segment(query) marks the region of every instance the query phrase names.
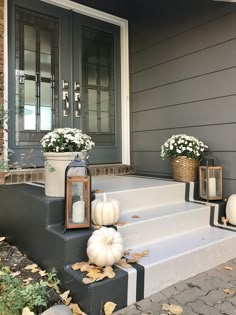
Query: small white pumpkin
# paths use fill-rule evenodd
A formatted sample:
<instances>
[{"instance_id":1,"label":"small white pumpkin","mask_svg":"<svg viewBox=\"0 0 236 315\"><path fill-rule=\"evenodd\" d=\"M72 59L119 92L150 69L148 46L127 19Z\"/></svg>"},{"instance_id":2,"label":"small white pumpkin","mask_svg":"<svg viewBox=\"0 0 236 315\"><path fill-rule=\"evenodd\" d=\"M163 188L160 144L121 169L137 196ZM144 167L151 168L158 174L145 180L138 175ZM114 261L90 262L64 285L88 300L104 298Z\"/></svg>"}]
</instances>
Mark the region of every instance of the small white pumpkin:
<instances>
[{"instance_id":1,"label":"small white pumpkin","mask_svg":"<svg viewBox=\"0 0 236 315\"><path fill-rule=\"evenodd\" d=\"M112 228L102 227L98 230L94 231L88 241L87 246L87 254L89 258L90 263L92 263L100 267L111 266L120 260L124 253L124 249L123 240L121 234Z\"/></svg>"},{"instance_id":2,"label":"small white pumpkin","mask_svg":"<svg viewBox=\"0 0 236 315\"><path fill-rule=\"evenodd\" d=\"M120 204L118 200L112 199L108 199L105 193L103 195L103 200L97 199L95 199L92 203L92 208L91 215L93 223L97 225L113 225L117 223L119 219L120 215Z\"/></svg>"},{"instance_id":3,"label":"small white pumpkin","mask_svg":"<svg viewBox=\"0 0 236 315\"><path fill-rule=\"evenodd\" d=\"M227 219L232 225L236 225L236 194L234 194L230 196L227 202L226 209L226 213Z\"/></svg>"}]
</instances>

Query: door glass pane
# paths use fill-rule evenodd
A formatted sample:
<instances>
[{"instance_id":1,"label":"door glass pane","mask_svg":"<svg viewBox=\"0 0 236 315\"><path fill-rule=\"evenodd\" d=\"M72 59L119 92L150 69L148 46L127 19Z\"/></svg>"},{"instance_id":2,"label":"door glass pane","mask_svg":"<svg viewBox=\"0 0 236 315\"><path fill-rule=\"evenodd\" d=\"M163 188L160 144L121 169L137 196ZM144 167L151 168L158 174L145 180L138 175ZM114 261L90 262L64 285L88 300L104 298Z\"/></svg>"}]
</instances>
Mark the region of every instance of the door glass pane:
<instances>
[{"instance_id":1,"label":"door glass pane","mask_svg":"<svg viewBox=\"0 0 236 315\"><path fill-rule=\"evenodd\" d=\"M35 85L35 81L29 80L25 80L24 91L24 96L25 104L30 104L35 106L35 99L36 95L35 94L35 90L36 86Z\"/></svg>"},{"instance_id":2,"label":"door glass pane","mask_svg":"<svg viewBox=\"0 0 236 315\"><path fill-rule=\"evenodd\" d=\"M41 106L40 111L41 109L40 120L40 129L43 130L51 130L52 126L52 112L51 107L47 106Z\"/></svg>"},{"instance_id":3,"label":"door glass pane","mask_svg":"<svg viewBox=\"0 0 236 315\"><path fill-rule=\"evenodd\" d=\"M88 106L89 110L97 110L97 90L89 89L88 90Z\"/></svg>"},{"instance_id":4,"label":"door glass pane","mask_svg":"<svg viewBox=\"0 0 236 315\"><path fill-rule=\"evenodd\" d=\"M15 144L18 146L34 145L40 147L39 141L47 131L53 129L59 120L58 95L58 91L59 71L58 66L59 62L58 58L59 42L59 28L58 19L34 12L19 8L16 8L15 48L16 64L16 99Z\"/></svg>"},{"instance_id":5,"label":"door glass pane","mask_svg":"<svg viewBox=\"0 0 236 315\"><path fill-rule=\"evenodd\" d=\"M51 32L43 30L41 30L40 33L40 52L46 54L50 55L51 53Z\"/></svg>"},{"instance_id":6,"label":"door glass pane","mask_svg":"<svg viewBox=\"0 0 236 315\"><path fill-rule=\"evenodd\" d=\"M87 116L85 115L83 127L85 132L91 135L97 146L98 145L113 145L115 142L115 115L114 74L114 48L113 35L105 32L85 27L82 30L82 48L83 46L82 61L83 89L82 94L88 96L84 98L83 106L85 114L87 111Z\"/></svg>"},{"instance_id":7,"label":"door glass pane","mask_svg":"<svg viewBox=\"0 0 236 315\"><path fill-rule=\"evenodd\" d=\"M36 51L36 31L33 27L28 25L24 25L24 48L25 50Z\"/></svg>"},{"instance_id":8,"label":"door glass pane","mask_svg":"<svg viewBox=\"0 0 236 315\"><path fill-rule=\"evenodd\" d=\"M41 82L41 106L44 105L51 106L51 84L49 83Z\"/></svg>"},{"instance_id":9,"label":"door glass pane","mask_svg":"<svg viewBox=\"0 0 236 315\"><path fill-rule=\"evenodd\" d=\"M27 130L35 130L36 128L36 106L34 105L25 105L24 108L24 129Z\"/></svg>"},{"instance_id":10,"label":"door glass pane","mask_svg":"<svg viewBox=\"0 0 236 315\"><path fill-rule=\"evenodd\" d=\"M28 51L29 50L24 50L24 66L25 74L31 75L35 75L36 69L36 52Z\"/></svg>"},{"instance_id":11,"label":"door glass pane","mask_svg":"<svg viewBox=\"0 0 236 315\"><path fill-rule=\"evenodd\" d=\"M98 131L97 116L97 112L95 111L89 111L88 114L89 128L90 132L96 132Z\"/></svg>"},{"instance_id":12,"label":"door glass pane","mask_svg":"<svg viewBox=\"0 0 236 315\"><path fill-rule=\"evenodd\" d=\"M51 55L41 53L40 56L40 68L41 76L43 77L50 78L51 74Z\"/></svg>"},{"instance_id":13,"label":"door glass pane","mask_svg":"<svg viewBox=\"0 0 236 315\"><path fill-rule=\"evenodd\" d=\"M101 91L100 95L101 99L101 111L108 111L109 109L109 92L107 91Z\"/></svg>"}]
</instances>

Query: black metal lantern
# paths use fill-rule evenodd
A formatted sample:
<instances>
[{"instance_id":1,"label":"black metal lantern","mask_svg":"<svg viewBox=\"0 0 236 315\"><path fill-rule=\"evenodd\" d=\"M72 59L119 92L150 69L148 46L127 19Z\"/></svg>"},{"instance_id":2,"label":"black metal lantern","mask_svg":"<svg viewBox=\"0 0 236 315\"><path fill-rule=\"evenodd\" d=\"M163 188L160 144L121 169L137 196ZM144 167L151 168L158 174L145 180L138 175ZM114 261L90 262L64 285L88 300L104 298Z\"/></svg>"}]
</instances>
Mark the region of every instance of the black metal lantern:
<instances>
[{"instance_id":1,"label":"black metal lantern","mask_svg":"<svg viewBox=\"0 0 236 315\"><path fill-rule=\"evenodd\" d=\"M205 158L202 162L202 164L204 164L199 167L199 194L202 199L209 200L219 200L223 199L222 192L222 181L223 175L222 177L223 169L221 163L221 162L212 155L210 155Z\"/></svg>"},{"instance_id":2,"label":"black metal lantern","mask_svg":"<svg viewBox=\"0 0 236 315\"><path fill-rule=\"evenodd\" d=\"M90 172L85 162L81 160L77 154L75 159L68 165L65 171L65 187L66 209L66 216L65 227L66 229L77 228L85 228L90 227L90 220L91 198L91 177Z\"/></svg>"}]
</instances>

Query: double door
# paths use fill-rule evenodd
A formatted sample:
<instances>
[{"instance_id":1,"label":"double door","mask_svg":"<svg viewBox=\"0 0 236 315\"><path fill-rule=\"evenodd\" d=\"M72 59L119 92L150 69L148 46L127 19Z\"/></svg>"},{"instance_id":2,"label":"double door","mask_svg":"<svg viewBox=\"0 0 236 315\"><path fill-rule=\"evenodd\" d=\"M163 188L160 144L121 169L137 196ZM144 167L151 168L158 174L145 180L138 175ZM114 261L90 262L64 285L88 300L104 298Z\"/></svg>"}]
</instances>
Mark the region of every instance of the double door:
<instances>
[{"instance_id":1,"label":"double door","mask_svg":"<svg viewBox=\"0 0 236 315\"><path fill-rule=\"evenodd\" d=\"M33 158L30 163L40 166L42 162L39 141L50 129L67 127L78 128L89 135L95 143L95 148L90 154L90 162L94 164L107 163L121 163L121 112L120 99L120 37L119 28L113 25L44 3L37 0L24 1L12 0L9 4L10 17L9 22L9 102L10 121L9 146L14 150L16 159L31 149Z\"/></svg>"}]
</instances>

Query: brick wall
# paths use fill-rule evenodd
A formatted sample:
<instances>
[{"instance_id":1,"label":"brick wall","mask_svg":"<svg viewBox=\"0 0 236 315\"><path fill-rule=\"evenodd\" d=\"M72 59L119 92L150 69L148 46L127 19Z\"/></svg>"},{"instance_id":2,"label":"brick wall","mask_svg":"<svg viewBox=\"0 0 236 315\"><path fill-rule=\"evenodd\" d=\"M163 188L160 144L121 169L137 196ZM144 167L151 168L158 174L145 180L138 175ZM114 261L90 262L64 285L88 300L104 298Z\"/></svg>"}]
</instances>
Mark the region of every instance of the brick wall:
<instances>
[{"instance_id":1,"label":"brick wall","mask_svg":"<svg viewBox=\"0 0 236 315\"><path fill-rule=\"evenodd\" d=\"M3 104L4 98L4 73L3 69L4 65L4 0L0 0L0 106L4 105ZM4 135L2 130L0 130L0 156L2 155L3 147L3 142L4 144L3 137Z\"/></svg>"}]
</instances>

